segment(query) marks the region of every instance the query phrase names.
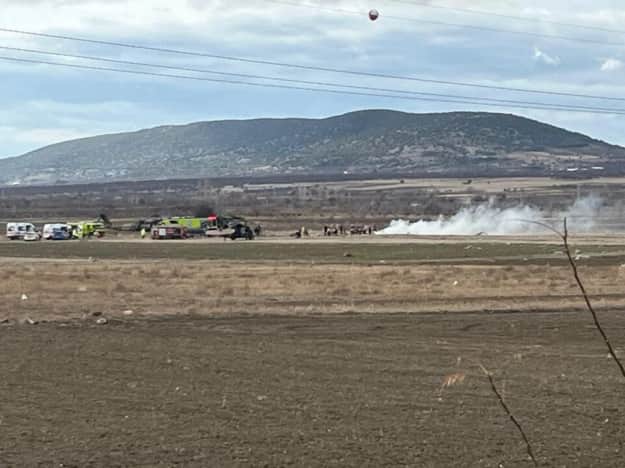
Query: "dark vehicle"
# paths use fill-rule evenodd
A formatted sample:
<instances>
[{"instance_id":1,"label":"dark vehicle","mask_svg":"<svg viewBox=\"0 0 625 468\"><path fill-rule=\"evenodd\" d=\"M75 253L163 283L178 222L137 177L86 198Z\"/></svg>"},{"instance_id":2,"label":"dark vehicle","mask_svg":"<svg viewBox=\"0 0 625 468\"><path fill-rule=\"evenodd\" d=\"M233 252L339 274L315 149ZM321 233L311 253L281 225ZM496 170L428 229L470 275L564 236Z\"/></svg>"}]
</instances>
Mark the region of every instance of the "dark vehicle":
<instances>
[{"instance_id":1,"label":"dark vehicle","mask_svg":"<svg viewBox=\"0 0 625 468\"><path fill-rule=\"evenodd\" d=\"M207 230L217 230L234 229L238 225L244 225L247 223L245 219L241 217L234 216L228 215L223 216L213 216L208 218L209 223L206 225Z\"/></svg>"},{"instance_id":2,"label":"dark vehicle","mask_svg":"<svg viewBox=\"0 0 625 468\"><path fill-rule=\"evenodd\" d=\"M238 239L243 239L252 240L260 234L260 227L257 228L258 232L248 225L246 220L242 217L230 216L218 216L214 215L207 218L207 223L202 225L205 228L204 233L207 237L229 238L233 240Z\"/></svg>"},{"instance_id":3,"label":"dark vehicle","mask_svg":"<svg viewBox=\"0 0 625 468\"><path fill-rule=\"evenodd\" d=\"M245 224L238 223L240 224L235 225L233 231L230 235L230 239L233 240L240 239L240 238L248 240L253 240L255 236L254 232L251 227L250 227Z\"/></svg>"},{"instance_id":4,"label":"dark vehicle","mask_svg":"<svg viewBox=\"0 0 625 468\"><path fill-rule=\"evenodd\" d=\"M49 240L68 240L72 237L71 233L68 228L60 227L54 227L49 237Z\"/></svg>"}]
</instances>

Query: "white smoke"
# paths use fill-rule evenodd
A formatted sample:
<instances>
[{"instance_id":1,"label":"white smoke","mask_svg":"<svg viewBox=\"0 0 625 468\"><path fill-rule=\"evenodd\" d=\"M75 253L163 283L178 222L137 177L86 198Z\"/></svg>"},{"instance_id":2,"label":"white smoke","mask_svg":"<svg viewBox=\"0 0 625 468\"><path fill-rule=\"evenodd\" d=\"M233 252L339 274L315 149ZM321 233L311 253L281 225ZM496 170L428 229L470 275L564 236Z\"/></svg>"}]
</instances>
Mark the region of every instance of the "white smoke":
<instances>
[{"instance_id":1,"label":"white smoke","mask_svg":"<svg viewBox=\"0 0 625 468\"><path fill-rule=\"evenodd\" d=\"M507 208L498 208L493 200L483 204L466 207L451 217L440 216L435 220L421 220L412 223L404 220L393 220L388 227L375 234L386 235L515 235L548 233L549 229L544 226L545 224L561 230L563 218L567 218L569 227L572 232L588 232L595 228L602 202L600 198L593 196L577 199L573 205L563 212L549 214L529 205L523 205Z\"/></svg>"}]
</instances>

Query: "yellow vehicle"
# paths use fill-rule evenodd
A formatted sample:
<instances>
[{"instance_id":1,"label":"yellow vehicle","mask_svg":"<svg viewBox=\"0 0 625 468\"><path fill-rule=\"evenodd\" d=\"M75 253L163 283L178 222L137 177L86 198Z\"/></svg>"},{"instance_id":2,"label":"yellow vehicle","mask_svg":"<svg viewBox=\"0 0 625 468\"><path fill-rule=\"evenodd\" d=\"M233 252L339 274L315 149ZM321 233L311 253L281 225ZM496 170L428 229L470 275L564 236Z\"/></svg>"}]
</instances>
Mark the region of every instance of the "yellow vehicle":
<instances>
[{"instance_id":1,"label":"yellow vehicle","mask_svg":"<svg viewBox=\"0 0 625 468\"><path fill-rule=\"evenodd\" d=\"M161 225L178 225L186 228L187 232L194 234L198 234L203 233L206 228L208 222L208 218L194 217L175 217L171 218L167 218L162 220Z\"/></svg>"},{"instance_id":2,"label":"yellow vehicle","mask_svg":"<svg viewBox=\"0 0 625 468\"><path fill-rule=\"evenodd\" d=\"M103 237L105 227L103 223L97 222L82 222L71 225L72 229L72 237L76 239L82 239L92 237Z\"/></svg>"}]
</instances>

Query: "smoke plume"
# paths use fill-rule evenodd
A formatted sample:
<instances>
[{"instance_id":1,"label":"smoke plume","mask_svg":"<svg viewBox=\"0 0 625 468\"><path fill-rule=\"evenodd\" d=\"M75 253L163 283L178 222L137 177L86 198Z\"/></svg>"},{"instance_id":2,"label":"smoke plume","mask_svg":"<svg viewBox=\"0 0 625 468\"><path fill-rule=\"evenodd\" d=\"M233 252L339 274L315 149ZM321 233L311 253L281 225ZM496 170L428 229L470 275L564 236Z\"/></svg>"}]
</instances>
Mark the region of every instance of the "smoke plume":
<instances>
[{"instance_id":1,"label":"smoke plume","mask_svg":"<svg viewBox=\"0 0 625 468\"><path fill-rule=\"evenodd\" d=\"M515 207L503 208L497 207L493 200L483 204L466 207L451 217L440 216L435 220L420 220L412 223L404 220L393 220L389 226L376 233L383 235L473 235L481 234L488 235L516 235L549 233L548 229L540 224L550 225L559 230L562 230L562 219L567 217L570 232L588 232L594 230L602 202L600 198L592 196L577 199L573 205L563 212L555 213L547 213L529 205L520 205Z\"/></svg>"}]
</instances>

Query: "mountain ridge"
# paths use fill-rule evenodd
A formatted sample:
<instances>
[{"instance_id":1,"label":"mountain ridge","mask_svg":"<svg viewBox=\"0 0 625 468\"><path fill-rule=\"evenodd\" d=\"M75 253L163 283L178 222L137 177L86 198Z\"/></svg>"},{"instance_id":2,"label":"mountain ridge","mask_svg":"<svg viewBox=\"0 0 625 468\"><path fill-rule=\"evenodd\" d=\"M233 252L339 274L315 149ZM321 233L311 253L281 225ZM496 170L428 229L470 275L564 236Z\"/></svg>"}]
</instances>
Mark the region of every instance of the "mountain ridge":
<instances>
[{"instance_id":1,"label":"mountain ridge","mask_svg":"<svg viewBox=\"0 0 625 468\"><path fill-rule=\"evenodd\" d=\"M443 176L453 171L468 170L477 176L482 171L501 174L530 172L534 175L550 175L570 171L599 171L603 175L620 175L625 168L625 149L576 132L511 114L480 112L453 112L420 114L381 109L356 111L324 118L269 118L205 121L179 125L163 125L140 130L87 137L46 146L19 156L0 160L0 184L109 181L160 178L311 174L417 172Z\"/></svg>"}]
</instances>

